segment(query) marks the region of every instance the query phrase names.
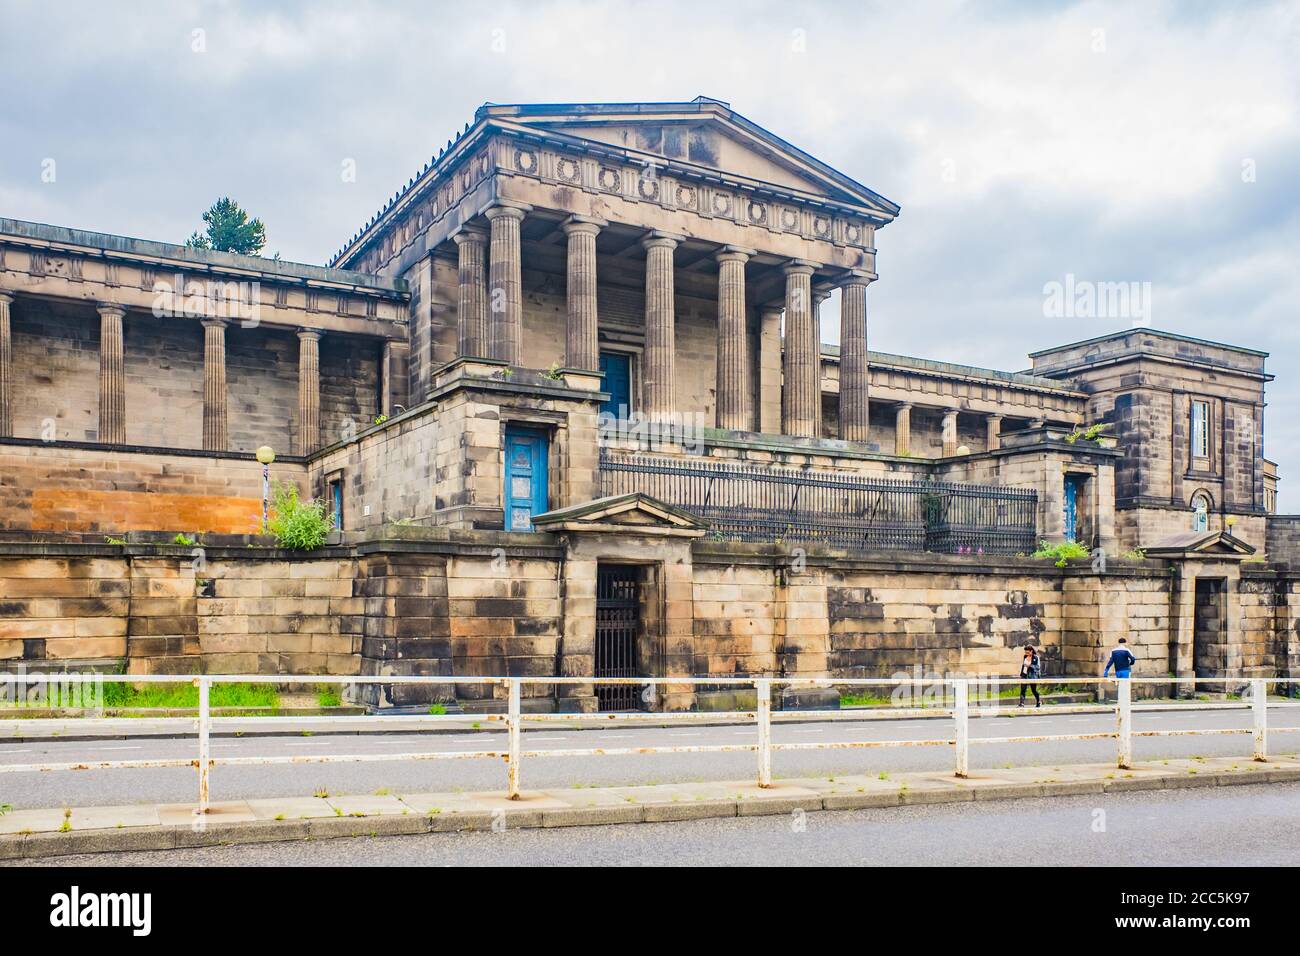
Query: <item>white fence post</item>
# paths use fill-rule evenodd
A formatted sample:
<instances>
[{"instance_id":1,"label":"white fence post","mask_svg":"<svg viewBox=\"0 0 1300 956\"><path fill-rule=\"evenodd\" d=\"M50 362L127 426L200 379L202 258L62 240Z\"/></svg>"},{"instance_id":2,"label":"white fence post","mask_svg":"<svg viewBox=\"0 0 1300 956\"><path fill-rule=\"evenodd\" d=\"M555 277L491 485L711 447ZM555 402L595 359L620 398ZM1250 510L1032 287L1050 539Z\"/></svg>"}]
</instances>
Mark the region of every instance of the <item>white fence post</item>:
<instances>
[{"instance_id":1,"label":"white fence post","mask_svg":"<svg viewBox=\"0 0 1300 956\"><path fill-rule=\"evenodd\" d=\"M969 763L969 686L966 680L959 679L953 681L955 700L954 712L956 731L955 739L956 759L955 776L963 778L968 777Z\"/></svg>"},{"instance_id":2,"label":"white fence post","mask_svg":"<svg viewBox=\"0 0 1300 956\"><path fill-rule=\"evenodd\" d=\"M1254 761L1267 761L1267 682L1261 679L1252 679L1250 683L1254 724Z\"/></svg>"},{"instance_id":3,"label":"white fence post","mask_svg":"<svg viewBox=\"0 0 1300 956\"><path fill-rule=\"evenodd\" d=\"M1132 736L1131 681L1124 678L1117 678L1118 767L1122 769L1130 769L1132 762Z\"/></svg>"},{"instance_id":4,"label":"white fence post","mask_svg":"<svg viewBox=\"0 0 1300 956\"><path fill-rule=\"evenodd\" d=\"M198 813L203 814L209 813L211 760L210 757L210 683L208 678L201 676L195 679L198 690L199 715L198 719L199 749L199 796Z\"/></svg>"},{"instance_id":5,"label":"white fence post","mask_svg":"<svg viewBox=\"0 0 1300 956\"><path fill-rule=\"evenodd\" d=\"M771 788L771 679L756 679L757 707L756 717L758 733L759 770L758 779L758 787L763 788Z\"/></svg>"},{"instance_id":6,"label":"white fence post","mask_svg":"<svg viewBox=\"0 0 1300 956\"><path fill-rule=\"evenodd\" d=\"M519 678L508 678L508 799L515 800L520 798L521 706L520 701L520 686L521 682Z\"/></svg>"}]
</instances>

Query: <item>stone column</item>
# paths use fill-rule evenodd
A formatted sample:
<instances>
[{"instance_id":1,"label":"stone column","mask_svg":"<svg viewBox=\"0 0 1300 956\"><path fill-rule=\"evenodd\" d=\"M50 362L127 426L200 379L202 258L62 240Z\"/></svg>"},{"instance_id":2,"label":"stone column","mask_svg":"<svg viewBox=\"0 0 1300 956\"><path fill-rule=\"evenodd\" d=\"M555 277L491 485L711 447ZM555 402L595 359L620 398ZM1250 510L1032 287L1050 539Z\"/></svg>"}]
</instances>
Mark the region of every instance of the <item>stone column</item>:
<instances>
[{"instance_id":1,"label":"stone column","mask_svg":"<svg viewBox=\"0 0 1300 956\"><path fill-rule=\"evenodd\" d=\"M906 456L910 455L910 421L912 405L907 403L897 405L895 427L895 455Z\"/></svg>"},{"instance_id":2,"label":"stone column","mask_svg":"<svg viewBox=\"0 0 1300 956\"><path fill-rule=\"evenodd\" d=\"M320 436L319 363L319 346L320 332L301 329L297 334L300 342L299 363L299 427L296 454L306 455L319 448Z\"/></svg>"},{"instance_id":3,"label":"stone column","mask_svg":"<svg viewBox=\"0 0 1300 956\"><path fill-rule=\"evenodd\" d=\"M207 450L226 450L228 443L228 401L225 350L225 334L226 322L221 319L204 319L202 323L204 330L204 395L203 418L203 447Z\"/></svg>"},{"instance_id":4,"label":"stone column","mask_svg":"<svg viewBox=\"0 0 1300 956\"><path fill-rule=\"evenodd\" d=\"M490 316L490 357L514 365L519 365L522 330L522 294L520 226L527 210L516 206L494 206L485 213L490 222L489 273L488 303Z\"/></svg>"},{"instance_id":5,"label":"stone column","mask_svg":"<svg viewBox=\"0 0 1300 956\"><path fill-rule=\"evenodd\" d=\"M489 335L487 274L485 265L486 231L477 226L466 225L453 238L458 248L458 352L459 356L488 357L490 349Z\"/></svg>"},{"instance_id":6,"label":"stone column","mask_svg":"<svg viewBox=\"0 0 1300 956\"><path fill-rule=\"evenodd\" d=\"M866 442L869 437L869 412L868 351L866 305L866 289L871 279L854 273L842 286L840 349L840 415L841 437L849 441Z\"/></svg>"},{"instance_id":7,"label":"stone column","mask_svg":"<svg viewBox=\"0 0 1300 956\"><path fill-rule=\"evenodd\" d=\"M764 434L779 434L781 429L782 382L781 327L781 311L779 307L763 307L760 314L759 373L759 401L758 430Z\"/></svg>"},{"instance_id":8,"label":"stone column","mask_svg":"<svg viewBox=\"0 0 1300 956\"><path fill-rule=\"evenodd\" d=\"M784 359L784 382L782 428L784 434L802 437L814 437L819 433L820 409L820 359L812 307L810 283L814 268L811 263L793 262L784 268L786 281Z\"/></svg>"},{"instance_id":9,"label":"stone column","mask_svg":"<svg viewBox=\"0 0 1300 956\"><path fill-rule=\"evenodd\" d=\"M728 246L716 255L719 266L718 299L717 414L717 427L731 430L750 430L752 426L749 406L750 389L745 282L745 265L752 252Z\"/></svg>"},{"instance_id":10,"label":"stone column","mask_svg":"<svg viewBox=\"0 0 1300 956\"><path fill-rule=\"evenodd\" d=\"M1002 429L1003 416L995 414L989 414L986 419L987 429L987 451L993 451L1000 448L1000 433Z\"/></svg>"},{"instance_id":11,"label":"stone column","mask_svg":"<svg viewBox=\"0 0 1300 956\"><path fill-rule=\"evenodd\" d=\"M573 215L561 227L568 238L566 287L567 291L566 366L574 369L595 370L599 367L596 252L596 237L603 225L603 221Z\"/></svg>"},{"instance_id":12,"label":"stone column","mask_svg":"<svg viewBox=\"0 0 1300 956\"><path fill-rule=\"evenodd\" d=\"M954 410L947 410L943 413L941 434L942 440L942 457L949 457L957 454L958 443L957 420L958 412Z\"/></svg>"},{"instance_id":13,"label":"stone column","mask_svg":"<svg viewBox=\"0 0 1300 956\"><path fill-rule=\"evenodd\" d=\"M675 327L673 258L678 239L655 232L642 242L647 254L646 271L644 382L646 415L653 419L670 415L675 409Z\"/></svg>"},{"instance_id":14,"label":"stone column","mask_svg":"<svg viewBox=\"0 0 1300 956\"><path fill-rule=\"evenodd\" d=\"M101 319L99 402L99 424L98 439L100 443L121 444L126 443L125 420L125 387L123 326L124 308L114 305L102 305L97 308Z\"/></svg>"},{"instance_id":15,"label":"stone column","mask_svg":"<svg viewBox=\"0 0 1300 956\"><path fill-rule=\"evenodd\" d=\"M11 305L14 297L0 292L0 437L10 437L13 433L12 393L13 387L11 328Z\"/></svg>"}]
</instances>

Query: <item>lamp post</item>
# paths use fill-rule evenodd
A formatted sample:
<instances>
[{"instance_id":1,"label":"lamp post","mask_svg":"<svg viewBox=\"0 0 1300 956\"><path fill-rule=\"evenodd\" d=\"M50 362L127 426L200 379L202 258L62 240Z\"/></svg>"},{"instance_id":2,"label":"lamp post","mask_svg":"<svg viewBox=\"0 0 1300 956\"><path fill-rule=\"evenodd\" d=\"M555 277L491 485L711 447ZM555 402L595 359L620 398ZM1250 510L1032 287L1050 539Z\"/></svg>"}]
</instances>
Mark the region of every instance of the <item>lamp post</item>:
<instances>
[{"instance_id":1,"label":"lamp post","mask_svg":"<svg viewBox=\"0 0 1300 956\"><path fill-rule=\"evenodd\" d=\"M262 534L267 533L268 527L269 497L269 466L275 459L275 454L271 446L262 445L255 452L256 458L262 465Z\"/></svg>"}]
</instances>

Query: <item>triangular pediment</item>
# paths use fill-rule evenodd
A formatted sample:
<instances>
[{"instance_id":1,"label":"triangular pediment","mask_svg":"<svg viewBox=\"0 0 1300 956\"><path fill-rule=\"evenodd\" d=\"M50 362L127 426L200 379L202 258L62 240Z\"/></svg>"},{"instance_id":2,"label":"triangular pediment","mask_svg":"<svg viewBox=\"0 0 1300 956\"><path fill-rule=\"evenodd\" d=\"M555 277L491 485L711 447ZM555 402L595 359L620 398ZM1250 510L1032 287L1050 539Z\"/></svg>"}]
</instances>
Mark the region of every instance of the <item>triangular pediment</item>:
<instances>
[{"instance_id":1,"label":"triangular pediment","mask_svg":"<svg viewBox=\"0 0 1300 956\"><path fill-rule=\"evenodd\" d=\"M636 533L698 537L704 533L705 526L698 518L680 509L639 493L632 493L598 499L583 504L555 510L536 516L533 520L535 526L544 531L624 531Z\"/></svg>"},{"instance_id":2,"label":"triangular pediment","mask_svg":"<svg viewBox=\"0 0 1300 956\"><path fill-rule=\"evenodd\" d=\"M1147 557L1174 558L1210 558L1241 559L1255 554L1255 548L1225 531L1189 531L1167 538L1143 549Z\"/></svg>"},{"instance_id":3,"label":"triangular pediment","mask_svg":"<svg viewBox=\"0 0 1300 956\"><path fill-rule=\"evenodd\" d=\"M688 103L525 105L485 107L481 112L499 121L547 131L641 155L689 165L819 199L855 205L887 220L897 216L900 207L730 109L726 103L702 97Z\"/></svg>"}]
</instances>

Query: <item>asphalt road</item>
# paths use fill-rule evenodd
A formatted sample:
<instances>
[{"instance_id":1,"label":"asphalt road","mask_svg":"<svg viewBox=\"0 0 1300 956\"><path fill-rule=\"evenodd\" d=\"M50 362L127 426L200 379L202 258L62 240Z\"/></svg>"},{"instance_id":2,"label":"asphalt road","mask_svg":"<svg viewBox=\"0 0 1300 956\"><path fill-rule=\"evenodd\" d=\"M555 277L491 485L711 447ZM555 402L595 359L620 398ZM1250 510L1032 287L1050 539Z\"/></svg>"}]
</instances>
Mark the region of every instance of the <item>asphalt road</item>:
<instances>
[{"instance_id":1,"label":"asphalt road","mask_svg":"<svg viewBox=\"0 0 1300 956\"><path fill-rule=\"evenodd\" d=\"M1025 866L1091 865L1212 867L1294 865L1296 825L1300 817L1300 784L1263 785L963 803L654 824L643 824L294 842L22 861L20 866L111 865L474 866L604 865L609 866L880 865Z\"/></svg>"},{"instance_id":2,"label":"asphalt road","mask_svg":"<svg viewBox=\"0 0 1300 956\"><path fill-rule=\"evenodd\" d=\"M382 787L394 792L504 790L506 769L500 759L481 759L215 767L211 776L212 800L309 795L321 787L333 795L370 793ZM186 768L0 773L0 802L21 808L194 802L197 795L196 771ZM523 760L522 786L533 789L646 784L748 778L756 772L755 754L727 753L531 758ZM213 756L410 753L436 751L505 750L507 737L498 729L449 734L393 734L217 738L212 741ZM655 728L624 725L595 730L549 727L524 731L524 750L752 743L757 735L753 726ZM774 752L773 769L777 778L944 769L952 767L952 747L936 746ZM189 738L0 743L0 764L195 757L196 740ZM944 719L773 724L773 742L930 739L952 737L952 721ZM1115 758L1115 741L1107 740L972 745L972 768L1106 762ZM1115 718L1111 714L1053 715L1045 711L1015 718L972 718L971 738L1113 731ZM1251 753L1250 734L1134 739L1136 760ZM1134 730L1250 727L1250 714L1244 711L1135 712ZM1300 727L1300 708L1270 708L1269 728ZM1270 749L1275 753L1300 752L1300 733L1272 733Z\"/></svg>"}]
</instances>

